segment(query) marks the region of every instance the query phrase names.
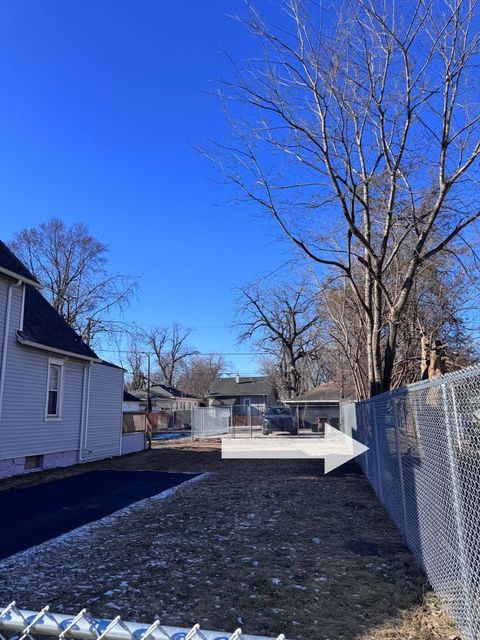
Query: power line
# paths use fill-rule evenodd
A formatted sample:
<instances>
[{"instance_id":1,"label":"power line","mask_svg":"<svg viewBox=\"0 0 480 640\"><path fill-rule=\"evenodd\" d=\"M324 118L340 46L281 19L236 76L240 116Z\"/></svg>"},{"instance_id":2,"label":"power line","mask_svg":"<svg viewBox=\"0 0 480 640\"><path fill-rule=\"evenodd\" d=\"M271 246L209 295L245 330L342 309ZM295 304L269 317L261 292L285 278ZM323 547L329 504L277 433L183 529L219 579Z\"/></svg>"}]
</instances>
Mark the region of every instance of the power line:
<instances>
[{"instance_id":1,"label":"power line","mask_svg":"<svg viewBox=\"0 0 480 640\"><path fill-rule=\"evenodd\" d=\"M211 352L213 351L202 352L198 351L192 355L200 355L204 356L213 355L236 356L268 355L272 355L267 352L260 351L246 352ZM97 348L98 351L104 353L123 354L127 354L131 353L131 350L118 350ZM137 351L138 354L155 356L154 352L141 351Z\"/></svg>"}]
</instances>

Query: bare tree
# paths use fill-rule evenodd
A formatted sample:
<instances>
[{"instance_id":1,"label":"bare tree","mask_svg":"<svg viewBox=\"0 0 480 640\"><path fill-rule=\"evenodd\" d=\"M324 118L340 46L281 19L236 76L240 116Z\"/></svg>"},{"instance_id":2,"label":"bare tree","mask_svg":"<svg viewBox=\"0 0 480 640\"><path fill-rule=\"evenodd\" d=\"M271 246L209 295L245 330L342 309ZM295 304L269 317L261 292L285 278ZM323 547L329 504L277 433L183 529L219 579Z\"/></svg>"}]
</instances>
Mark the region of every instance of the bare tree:
<instances>
[{"instance_id":1,"label":"bare tree","mask_svg":"<svg viewBox=\"0 0 480 640\"><path fill-rule=\"evenodd\" d=\"M187 341L191 334L191 329L182 327L176 323L170 326L156 326L144 332L144 341L147 347L155 354L158 371L153 377L159 382L172 386L176 385L181 372L181 366L188 358L197 354L196 350L189 346Z\"/></svg>"},{"instance_id":2,"label":"bare tree","mask_svg":"<svg viewBox=\"0 0 480 640\"><path fill-rule=\"evenodd\" d=\"M148 369L146 347L144 343L144 332L134 324L129 330L130 344L126 355L127 365L129 369L128 373L127 384L128 389L134 391L146 388L148 383Z\"/></svg>"},{"instance_id":3,"label":"bare tree","mask_svg":"<svg viewBox=\"0 0 480 640\"><path fill-rule=\"evenodd\" d=\"M365 368L366 387L362 395L372 395L391 388L399 336L413 288L424 266L444 250L454 250L467 240L480 214L477 161L480 153L479 19L476 0L412 0L346 0L324 21L322 5L300 0L286 0L284 6L289 25L271 26L252 8L248 28L260 41L260 56L238 69L236 78L223 84L225 96L241 106L232 125L232 140L218 147L214 158L227 178L239 188L241 196L266 210L301 254L343 282L344 300L353 300L360 319L362 342L355 366ZM395 258L402 251L401 271ZM346 316L345 331L350 332Z\"/></svg>"},{"instance_id":4,"label":"bare tree","mask_svg":"<svg viewBox=\"0 0 480 640\"><path fill-rule=\"evenodd\" d=\"M478 280L472 279L472 274L479 274L474 267L470 270L458 260L459 256L442 252L423 265L419 271L404 311L398 333L396 358L393 366L391 387L395 388L427 377L430 360L430 350L441 342L445 355L444 364L450 371L473 363L476 357L474 342L476 322L470 326L467 322L467 316L472 317L471 308L475 306L478 298ZM344 280L340 278L330 282L320 290L321 305L330 312L330 336L347 358L352 382L359 397L368 396L368 376L366 368L366 346L364 318L359 310L356 298L352 296ZM403 271L401 264L397 272Z\"/></svg>"},{"instance_id":5,"label":"bare tree","mask_svg":"<svg viewBox=\"0 0 480 640\"><path fill-rule=\"evenodd\" d=\"M112 312L122 310L133 295L135 283L133 277L109 273L107 266L107 246L92 236L84 223L75 223L69 227L61 220L54 218L36 227L23 229L16 234L9 246L44 286L43 293L66 322L78 332L86 343L90 344L99 334L110 333L115 329L115 323L110 316Z\"/></svg>"},{"instance_id":6,"label":"bare tree","mask_svg":"<svg viewBox=\"0 0 480 640\"><path fill-rule=\"evenodd\" d=\"M318 317L315 297L304 281L297 285L289 285L268 289L252 284L241 289L240 310L244 320L238 325L241 331L239 338L241 342L253 339L257 347L270 356L266 363L271 367L273 361L279 373L278 378L279 391L288 397L296 396L302 389L301 367L305 359L313 357L313 353L320 347L314 337Z\"/></svg>"},{"instance_id":7,"label":"bare tree","mask_svg":"<svg viewBox=\"0 0 480 640\"><path fill-rule=\"evenodd\" d=\"M182 361L181 368L181 372L178 379L178 387L184 392L192 396L200 399L204 399L213 381L227 370L229 366L223 356L212 354L204 355L193 355Z\"/></svg>"}]
</instances>

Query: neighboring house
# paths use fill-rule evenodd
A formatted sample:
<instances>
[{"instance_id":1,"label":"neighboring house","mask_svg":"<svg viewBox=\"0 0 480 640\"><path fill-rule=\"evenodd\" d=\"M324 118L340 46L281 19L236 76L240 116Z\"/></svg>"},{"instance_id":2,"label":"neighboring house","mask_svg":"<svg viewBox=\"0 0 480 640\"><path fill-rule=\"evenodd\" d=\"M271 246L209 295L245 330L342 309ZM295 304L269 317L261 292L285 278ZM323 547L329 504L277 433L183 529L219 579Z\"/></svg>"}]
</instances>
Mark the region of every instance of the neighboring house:
<instances>
[{"instance_id":1,"label":"neighboring house","mask_svg":"<svg viewBox=\"0 0 480 640\"><path fill-rule=\"evenodd\" d=\"M237 415L257 415L265 412L266 407L277 402L277 394L275 389L268 377L240 377L238 375L232 378L217 378L211 385L206 397L209 406L218 407L232 407L234 411Z\"/></svg>"},{"instance_id":2,"label":"neighboring house","mask_svg":"<svg viewBox=\"0 0 480 640\"><path fill-rule=\"evenodd\" d=\"M353 390L345 388L333 382L329 382L323 384L292 399L284 400L284 403L287 404L298 417L300 421L300 426L307 428L313 427L317 422L317 418L325 418L328 423L335 427L339 427L339 409L341 401L355 398Z\"/></svg>"},{"instance_id":3,"label":"neighboring house","mask_svg":"<svg viewBox=\"0 0 480 640\"><path fill-rule=\"evenodd\" d=\"M6 477L29 470L61 466L119 455L121 450L122 418L123 369L101 360L65 322L41 294L39 282L0 240L0 477Z\"/></svg>"},{"instance_id":4,"label":"neighboring house","mask_svg":"<svg viewBox=\"0 0 480 640\"><path fill-rule=\"evenodd\" d=\"M123 412L137 412L144 411L144 407L141 406L139 398L125 390L123 392L123 401L122 406Z\"/></svg>"},{"instance_id":5,"label":"neighboring house","mask_svg":"<svg viewBox=\"0 0 480 640\"><path fill-rule=\"evenodd\" d=\"M175 411L186 411L190 410L194 407L199 406L200 402L198 398L189 397L177 388L161 384L155 384L150 386L150 399L153 412L164 411L174 412ZM144 389L131 392L140 400L142 408L146 408L147 402L147 390Z\"/></svg>"}]
</instances>

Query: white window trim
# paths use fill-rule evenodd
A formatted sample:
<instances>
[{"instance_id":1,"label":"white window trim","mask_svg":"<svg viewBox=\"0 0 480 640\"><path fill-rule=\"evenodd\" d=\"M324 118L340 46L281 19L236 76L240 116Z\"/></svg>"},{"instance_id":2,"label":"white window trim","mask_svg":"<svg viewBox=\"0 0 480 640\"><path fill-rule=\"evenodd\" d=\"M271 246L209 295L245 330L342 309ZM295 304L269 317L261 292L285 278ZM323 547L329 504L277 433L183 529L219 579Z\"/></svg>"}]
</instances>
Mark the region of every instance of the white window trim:
<instances>
[{"instance_id":1,"label":"white window trim","mask_svg":"<svg viewBox=\"0 0 480 640\"><path fill-rule=\"evenodd\" d=\"M61 360L56 358L48 358L47 383L46 389L45 410L45 421L51 422L52 421L59 421L63 419L63 400L64 380L65 360ZM59 366L61 370L59 382L58 401L58 415L49 415L48 412L49 386L51 365Z\"/></svg>"}]
</instances>

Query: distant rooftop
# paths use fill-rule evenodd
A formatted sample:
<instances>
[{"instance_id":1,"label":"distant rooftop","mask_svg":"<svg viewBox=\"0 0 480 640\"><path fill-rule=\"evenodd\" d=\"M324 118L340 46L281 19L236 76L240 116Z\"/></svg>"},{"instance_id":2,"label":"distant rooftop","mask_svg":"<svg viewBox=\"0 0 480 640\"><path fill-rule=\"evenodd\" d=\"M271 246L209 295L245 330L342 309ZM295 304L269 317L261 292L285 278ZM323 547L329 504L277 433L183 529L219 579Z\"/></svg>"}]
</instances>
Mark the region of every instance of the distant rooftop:
<instances>
[{"instance_id":1,"label":"distant rooftop","mask_svg":"<svg viewBox=\"0 0 480 640\"><path fill-rule=\"evenodd\" d=\"M253 396L251 395L269 396L273 390L273 386L268 377L264 376L246 377L218 378L212 383L206 397L216 397Z\"/></svg>"},{"instance_id":2,"label":"distant rooftop","mask_svg":"<svg viewBox=\"0 0 480 640\"><path fill-rule=\"evenodd\" d=\"M126 390L124 390L123 393L123 401L126 402L138 402L139 400L139 398Z\"/></svg>"},{"instance_id":3,"label":"distant rooftop","mask_svg":"<svg viewBox=\"0 0 480 640\"><path fill-rule=\"evenodd\" d=\"M186 394L177 388L171 386L160 384L155 384L150 386L150 396L153 400L155 398L163 399L186 398L191 397ZM147 399L147 391L145 388L140 390L136 390L131 392L137 399L141 399L143 400Z\"/></svg>"},{"instance_id":4,"label":"distant rooftop","mask_svg":"<svg viewBox=\"0 0 480 640\"><path fill-rule=\"evenodd\" d=\"M316 387L299 395L291 401L312 401L310 402L319 401L339 401L343 399L353 399L355 396L353 389L344 387L335 382L327 382Z\"/></svg>"}]
</instances>

